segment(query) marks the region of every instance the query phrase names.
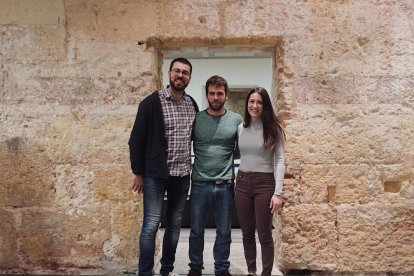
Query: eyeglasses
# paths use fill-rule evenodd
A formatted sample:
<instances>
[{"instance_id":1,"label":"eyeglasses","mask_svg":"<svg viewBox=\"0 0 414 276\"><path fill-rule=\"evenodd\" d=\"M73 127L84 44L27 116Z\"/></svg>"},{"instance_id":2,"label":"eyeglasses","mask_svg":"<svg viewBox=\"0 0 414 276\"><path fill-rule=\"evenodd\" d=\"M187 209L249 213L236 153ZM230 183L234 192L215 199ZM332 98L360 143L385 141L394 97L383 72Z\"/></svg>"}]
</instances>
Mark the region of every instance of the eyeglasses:
<instances>
[{"instance_id":1,"label":"eyeglasses","mask_svg":"<svg viewBox=\"0 0 414 276\"><path fill-rule=\"evenodd\" d=\"M178 76L181 72L182 76L183 76L187 78L190 77L190 72L186 70L181 70L177 68L173 69L172 72L173 72L175 76Z\"/></svg>"}]
</instances>

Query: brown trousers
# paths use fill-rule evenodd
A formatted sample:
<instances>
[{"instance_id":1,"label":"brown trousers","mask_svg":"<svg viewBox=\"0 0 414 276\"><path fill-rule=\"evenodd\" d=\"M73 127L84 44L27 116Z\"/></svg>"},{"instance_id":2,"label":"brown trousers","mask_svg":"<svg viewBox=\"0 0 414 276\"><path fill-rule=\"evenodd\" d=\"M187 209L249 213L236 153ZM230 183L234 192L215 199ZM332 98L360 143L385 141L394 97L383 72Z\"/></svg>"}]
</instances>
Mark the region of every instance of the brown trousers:
<instances>
[{"instance_id":1,"label":"brown trousers","mask_svg":"<svg viewBox=\"0 0 414 276\"><path fill-rule=\"evenodd\" d=\"M238 217L242 231L245 257L249 273L256 273L256 247L255 232L256 228L261 246L263 270L261 276L271 276L274 259L274 246L272 234L272 220L273 216L269 207L271 199L274 193L275 186L275 182L273 173L246 172L239 171L236 180L235 199Z\"/></svg>"}]
</instances>

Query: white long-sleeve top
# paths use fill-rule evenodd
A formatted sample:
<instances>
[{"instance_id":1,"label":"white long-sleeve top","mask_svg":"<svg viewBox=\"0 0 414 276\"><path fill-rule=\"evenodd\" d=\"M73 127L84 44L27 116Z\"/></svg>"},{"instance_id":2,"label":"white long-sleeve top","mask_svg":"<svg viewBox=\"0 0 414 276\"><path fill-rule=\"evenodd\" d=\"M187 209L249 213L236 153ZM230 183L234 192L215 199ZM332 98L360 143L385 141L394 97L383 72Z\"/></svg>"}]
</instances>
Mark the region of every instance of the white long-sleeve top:
<instances>
[{"instance_id":1,"label":"white long-sleeve top","mask_svg":"<svg viewBox=\"0 0 414 276\"><path fill-rule=\"evenodd\" d=\"M238 126L238 141L240 152L240 170L246 172L273 172L275 177L275 194L281 195L283 186L285 166L284 157L284 146L282 142L268 149L264 149L263 126L262 122L252 121L251 125L247 128L243 127L243 123Z\"/></svg>"}]
</instances>

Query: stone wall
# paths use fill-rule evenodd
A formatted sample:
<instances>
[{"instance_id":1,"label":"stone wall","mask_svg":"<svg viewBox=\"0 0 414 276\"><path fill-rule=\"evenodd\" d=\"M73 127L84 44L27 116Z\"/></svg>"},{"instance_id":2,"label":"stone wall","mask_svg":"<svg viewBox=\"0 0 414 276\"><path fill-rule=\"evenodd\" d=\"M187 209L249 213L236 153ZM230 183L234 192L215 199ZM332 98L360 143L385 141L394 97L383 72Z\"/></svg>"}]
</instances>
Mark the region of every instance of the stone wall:
<instances>
[{"instance_id":1,"label":"stone wall","mask_svg":"<svg viewBox=\"0 0 414 276\"><path fill-rule=\"evenodd\" d=\"M129 270L136 265L138 233L142 214L142 197L132 194L127 142L138 104L143 97L160 86L160 66L164 51L201 48L263 49L274 54L274 86L279 115L285 126L288 140L286 145L287 167L285 186L287 204L278 220L280 228L277 238L277 261L281 270L304 269L337 273L358 272L379 274L389 272L414 273L414 21L414 4L411 0L391 1L236 0L156 1L132 0L1 0L0 8L0 272L33 273L108 273Z\"/></svg>"}]
</instances>

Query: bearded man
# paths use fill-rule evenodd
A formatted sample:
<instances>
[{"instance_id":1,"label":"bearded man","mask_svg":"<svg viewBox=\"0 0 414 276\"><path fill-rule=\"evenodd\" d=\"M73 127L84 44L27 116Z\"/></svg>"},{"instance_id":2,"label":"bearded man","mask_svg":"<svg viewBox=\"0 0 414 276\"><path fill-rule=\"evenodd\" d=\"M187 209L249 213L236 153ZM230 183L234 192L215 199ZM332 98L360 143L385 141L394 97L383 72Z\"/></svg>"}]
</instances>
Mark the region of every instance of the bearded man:
<instances>
[{"instance_id":1,"label":"bearded man","mask_svg":"<svg viewBox=\"0 0 414 276\"><path fill-rule=\"evenodd\" d=\"M143 194L144 213L139 244L139 251L138 276L150 276L154 275L155 238L160 224L163 198L167 191L166 225L163 241L160 275L167 276L174 268L175 255L181 227L182 214L184 209L190 185L191 157L191 135L195 116L198 111L198 107L194 99L184 92L191 79L192 65L186 58L176 58L171 62L168 73L170 85L166 89L154 92L145 98L139 105L136 118L129 141L131 167L134 175L132 190Z\"/></svg>"},{"instance_id":2,"label":"bearded man","mask_svg":"<svg viewBox=\"0 0 414 276\"><path fill-rule=\"evenodd\" d=\"M189 240L189 250L190 268L188 276L201 276L203 267L204 233L210 208L215 207L216 237L213 252L215 263L215 274L219 276L231 276L229 269L230 265L229 259L231 239L231 228L234 205L234 154L237 144L237 128L243 121L242 117L238 114L226 109L224 105L228 97L228 85L226 79L216 75L208 79L206 83L206 96L209 105L207 109L200 112L196 115L193 140L193 145L195 157L191 179L192 179L190 200L191 204L191 230Z\"/></svg>"}]
</instances>

